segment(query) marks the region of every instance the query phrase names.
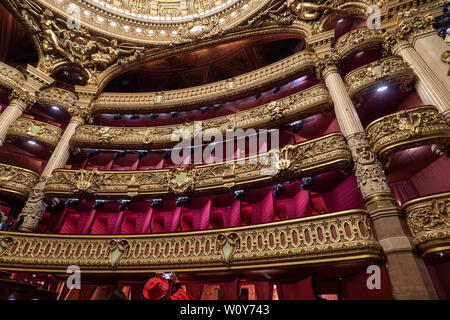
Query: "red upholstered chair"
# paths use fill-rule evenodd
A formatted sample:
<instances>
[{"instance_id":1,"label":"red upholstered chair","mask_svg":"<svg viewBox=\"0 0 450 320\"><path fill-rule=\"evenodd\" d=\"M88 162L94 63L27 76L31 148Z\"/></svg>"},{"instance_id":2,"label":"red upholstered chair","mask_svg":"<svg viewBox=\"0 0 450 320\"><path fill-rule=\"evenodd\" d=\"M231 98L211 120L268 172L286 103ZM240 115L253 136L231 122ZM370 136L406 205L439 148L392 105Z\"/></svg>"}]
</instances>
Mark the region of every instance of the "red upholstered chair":
<instances>
[{"instance_id":1,"label":"red upholstered chair","mask_svg":"<svg viewBox=\"0 0 450 320\"><path fill-rule=\"evenodd\" d=\"M86 201L79 204L76 210L72 209L67 209L63 218L63 222L60 231L61 234L88 234L96 211L95 209L91 209L95 202L90 202Z\"/></svg>"},{"instance_id":2,"label":"red upholstered chair","mask_svg":"<svg viewBox=\"0 0 450 320\"><path fill-rule=\"evenodd\" d=\"M151 232L150 227L151 219L152 221L153 210L150 206L150 203L144 202L132 202L131 206L126 210L123 211L123 218L120 231L121 234L145 234Z\"/></svg>"},{"instance_id":3,"label":"red upholstered chair","mask_svg":"<svg viewBox=\"0 0 450 320\"><path fill-rule=\"evenodd\" d=\"M163 157L164 153L162 152L151 152L146 155L146 156L139 160L138 166L138 170L148 170L163 169L164 161Z\"/></svg>"},{"instance_id":4,"label":"red upholstered chair","mask_svg":"<svg viewBox=\"0 0 450 320\"><path fill-rule=\"evenodd\" d=\"M312 215L313 211L310 203L308 191L304 190L299 190L294 196L279 198L274 198L274 203L276 210L278 216L284 219L292 219L304 217ZM295 185L296 187L299 185Z\"/></svg>"},{"instance_id":5,"label":"red upholstered chair","mask_svg":"<svg viewBox=\"0 0 450 320\"><path fill-rule=\"evenodd\" d=\"M91 229L90 234L118 234L120 229L120 225L122 220L123 213L119 211L120 202L107 202L103 207L96 212L93 223Z\"/></svg>"},{"instance_id":6,"label":"red upholstered chair","mask_svg":"<svg viewBox=\"0 0 450 320\"><path fill-rule=\"evenodd\" d=\"M191 204L181 209L181 223L182 231L189 231L206 230L212 228L210 221L210 215L212 200L199 198L200 199L193 199Z\"/></svg>"},{"instance_id":7,"label":"red upholstered chair","mask_svg":"<svg viewBox=\"0 0 450 320\"><path fill-rule=\"evenodd\" d=\"M138 165L139 161L138 156L136 153L128 153L123 157L118 159L114 159L113 164L111 170L116 171L133 171L137 170Z\"/></svg>"},{"instance_id":8,"label":"red upholstered chair","mask_svg":"<svg viewBox=\"0 0 450 320\"><path fill-rule=\"evenodd\" d=\"M268 190L260 191L259 190L248 195L245 195L246 199L253 199L249 201L249 200L241 202L241 210L244 221L246 225L258 224L276 221L280 220L275 214L273 196L272 190ZM263 200L256 201L260 199Z\"/></svg>"},{"instance_id":9,"label":"red upholstered chair","mask_svg":"<svg viewBox=\"0 0 450 320\"><path fill-rule=\"evenodd\" d=\"M210 218L213 228L224 228L241 226L243 223L241 216L241 202L235 199L233 194L229 194L221 197L216 197L213 201L211 209L211 218Z\"/></svg>"},{"instance_id":10,"label":"red upholstered chair","mask_svg":"<svg viewBox=\"0 0 450 320\"><path fill-rule=\"evenodd\" d=\"M162 208L154 209L153 212L153 216L151 222L151 233L164 233L177 232L181 231L180 223L181 215L181 207L176 207L175 201L165 201L165 202Z\"/></svg>"},{"instance_id":11,"label":"red upholstered chair","mask_svg":"<svg viewBox=\"0 0 450 320\"><path fill-rule=\"evenodd\" d=\"M110 152L100 152L99 155L89 158L84 169L88 170L92 170L109 171L111 170L114 160L114 153Z\"/></svg>"},{"instance_id":12,"label":"red upholstered chair","mask_svg":"<svg viewBox=\"0 0 450 320\"><path fill-rule=\"evenodd\" d=\"M358 187L356 179L354 174L346 179L341 183L331 192L322 195L325 201L330 212L334 212L351 209L364 209L365 205L360 191Z\"/></svg>"}]
</instances>

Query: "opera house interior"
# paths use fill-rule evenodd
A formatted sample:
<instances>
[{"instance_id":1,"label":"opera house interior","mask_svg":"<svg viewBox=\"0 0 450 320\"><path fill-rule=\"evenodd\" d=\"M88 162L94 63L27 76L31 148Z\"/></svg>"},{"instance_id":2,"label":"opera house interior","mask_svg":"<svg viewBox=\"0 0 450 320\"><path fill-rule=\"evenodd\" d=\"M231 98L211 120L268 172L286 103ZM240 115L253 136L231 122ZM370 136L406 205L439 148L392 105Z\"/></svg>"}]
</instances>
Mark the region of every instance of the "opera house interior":
<instances>
[{"instance_id":1,"label":"opera house interior","mask_svg":"<svg viewBox=\"0 0 450 320\"><path fill-rule=\"evenodd\" d=\"M0 0L0 300L105 300L118 290L129 300L143 300L148 278L168 279L176 274L180 287L194 300L450 300L450 59L450 4L444 0L343 1L329 0ZM81 273L80 285L70 286L68 279Z\"/></svg>"}]
</instances>

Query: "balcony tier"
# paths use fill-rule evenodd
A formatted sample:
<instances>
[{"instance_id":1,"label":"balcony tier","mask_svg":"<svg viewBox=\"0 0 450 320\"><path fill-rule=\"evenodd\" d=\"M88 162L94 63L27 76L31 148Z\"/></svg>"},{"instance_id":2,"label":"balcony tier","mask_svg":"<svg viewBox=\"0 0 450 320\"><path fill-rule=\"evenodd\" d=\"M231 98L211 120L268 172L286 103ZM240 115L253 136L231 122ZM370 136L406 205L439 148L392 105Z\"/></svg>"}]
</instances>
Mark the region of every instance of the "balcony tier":
<instances>
[{"instance_id":1,"label":"balcony tier","mask_svg":"<svg viewBox=\"0 0 450 320\"><path fill-rule=\"evenodd\" d=\"M16 121L9 129L7 133L8 137L29 138L40 142L48 145L52 147L56 147L60 140L63 133L62 129L56 126L38 121L20 117Z\"/></svg>"},{"instance_id":2,"label":"balcony tier","mask_svg":"<svg viewBox=\"0 0 450 320\"><path fill-rule=\"evenodd\" d=\"M72 92L59 88L55 87L51 87L46 89L41 90L38 100L39 104L46 106L58 106L68 110L73 107L78 99L76 95Z\"/></svg>"},{"instance_id":3,"label":"balcony tier","mask_svg":"<svg viewBox=\"0 0 450 320\"><path fill-rule=\"evenodd\" d=\"M207 129L215 129L222 133L238 128L243 129L273 128L319 113L330 110L332 103L326 87L322 85L318 85L311 88L276 101L248 110L225 116L201 121L203 135ZM132 128L97 126L86 125L79 128L71 141L72 148L78 147L132 149L140 149L151 147L162 147L177 144L171 139L173 132L183 132L189 135L194 136L194 123L190 122L185 124L153 127Z\"/></svg>"},{"instance_id":4,"label":"balcony tier","mask_svg":"<svg viewBox=\"0 0 450 320\"><path fill-rule=\"evenodd\" d=\"M368 48L375 48L380 47L384 40L382 31L374 29L360 28L361 29L356 29L349 32L339 38L335 45L335 48L342 59L345 59L351 56Z\"/></svg>"},{"instance_id":5,"label":"balcony tier","mask_svg":"<svg viewBox=\"0 0 450 320\"><path fill-rule=\"evenodd\" d=\"M407 63L403 61L403 58L399 56L394 56L382 59L359 68L349 73L345 78L345 82L347 83L350 95L354 100L358 100L366 94L377 88L381 83L389 83L399 85L401 90L407 91L414 79L414 73Z\"/></svg>"},{"instance_id":6,"label":"balcony tier","mask_svg":"<svg viewBox=\"0 0 450 320\"><path fill-rule=\"evenodd\" d=\"M4 164L0 164L0 193L11 195L20 199L26 199L36 183L39 177L40 176L36 173L26 169Z\"/></svg>"},{"instance_id":7,"label":"balcony tier","mask_svg":"<svg viewBox=\"0 0 450 320\"><path fill-rule=\"evenodd\" d=\"M73 265L79 266L83 273L142 273L166 270L185 272L208 271L220 271L321 264L352 260L379 259L381 249L375 238L374 233L366 212L362 210L351 210L341 212L287 221L233 228L193 232L145 235L95 236L31 234L0 232L0 269L5 270L37 272L65 273L68 266Z\"/></svg>"},{"instance_id":8,"label":"balcony tier","mask_svg":"<svg viewBox=\"0 0 450 320\"><path fill-rule=\"evenodd\" d=\"M429 196L423 197L406 202L402 207L406 215L407 222L413 236L413 242L424 255L439 251L450 250L450 192Z\"/></svg>"},{"instance_id":9,"label":"balcony tier","mask_svg":"<svg viewBox=\"0 0 450 320\"><path fill-rule=\"evenodd\" d=\"M296 145L288 145L278 151L274 150L264 154L227 162L166 170L140 171L107 171L67 170L61 169L55 170L44 191L46 197L63 197L79 195L86 197L101 197L118 198L167 194L177 194L207 192L221 192L240 187L255 186L275 181L291 181L299 178L337 169L348 169L351 164L351 154L343 136L339 132Z\"/></svg>"},{"instance_id":10,"label":"balcony tier","mask_svg":"<svg viewBox=\"0 0 450 320\"><path fill-rule=\"evenodd\" d=\"M388 164L390 156L395 152L419 146L426 145L437 144L441 150L446 150L450 142L450 126L447 122L444 116L440 115L437 109L431 106L426 106L403 111L380 118L368 125L366 130L372 145L373 149L384 165Z\"/></svg>"},{"instance_id":11,"label":"balcony tier","mask_svg":"<svg viewBox=\"0 0 450 320\"><path fill-rule=\"evenodd\" d=\"M4 63L0 62L0 86L2 86L10 89L14 89L21 88L25 82L25 77L21 72L14 68Z\"/></svg>"},{"instance_id":12,"label":"balcony tier","mask_svg":"<svg viewBox=\"0 0 450 320\"><path fill-rule=\"evenodd\" d=\"M307 51L303 51L265 67L227 80L190 88L162 92L140 93L102 93L93 105L93 113L140 113L163 112L178 110L181 106L185 111L190 107L212 103L241 96L259 91L267 87L275 87L283 81L288 81L296 76L309 71L313 72L315 65L314 53Z\"/></svg>"}]
</instances>

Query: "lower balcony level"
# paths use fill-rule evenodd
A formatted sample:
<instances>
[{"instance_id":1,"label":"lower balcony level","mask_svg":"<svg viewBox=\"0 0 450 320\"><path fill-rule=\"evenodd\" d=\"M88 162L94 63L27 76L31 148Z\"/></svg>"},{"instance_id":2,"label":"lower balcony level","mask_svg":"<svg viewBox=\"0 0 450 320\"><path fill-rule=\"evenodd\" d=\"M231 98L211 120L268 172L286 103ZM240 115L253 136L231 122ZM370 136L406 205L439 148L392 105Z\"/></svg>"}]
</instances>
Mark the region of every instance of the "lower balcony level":
<instances>
[{"instance_id":1,"label":"lower balcony level","mask_svg":"<svg viewBox=\"0 0 450 320\"><path fill-rule=\"evenodd\" d=\"M216 271L239 270L326 264L349 261L380 259L381 249L376 239L366 211L362 210L350 210L328 214L286 221L234 228L178 233L141 235L118 235L98 236L31 234L11 232L0 232L0 269L18 272L34 272L65 273L68 266L73 265L79 266L83 273L99 274L106 273L143 273L170 270L180 272Z\"/></svg>"}]
</instances>

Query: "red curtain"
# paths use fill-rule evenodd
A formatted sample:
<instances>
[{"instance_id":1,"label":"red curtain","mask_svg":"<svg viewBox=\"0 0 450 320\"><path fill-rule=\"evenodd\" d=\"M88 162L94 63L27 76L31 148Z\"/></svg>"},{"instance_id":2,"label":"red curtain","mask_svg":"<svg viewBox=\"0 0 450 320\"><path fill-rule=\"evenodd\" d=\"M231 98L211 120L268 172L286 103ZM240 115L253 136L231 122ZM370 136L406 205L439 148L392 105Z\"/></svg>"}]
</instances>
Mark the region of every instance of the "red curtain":
<instances>
[{"instance_id":1,"label":"red curtain","mask_svg":"<svg viewBox=\"0 0 450 320\"><path fill-rule=\"evenodd\" d=\"M297 282L291 283L278 283L277 288L278 296L280 300L315 300L317 299L313 289L312 282L312 276L304 279Z\"/></svg>"},{"instance_id":2,"label":"red curtain","mask_svg":"<svg viewBox=\"0 0 450 320\"><path fill-rule=\"evenodd\" d=\"M204 283L193 282L191 283L187 283L186 286L187 293L193 297L195 301L196 300L201 300L203 294L204 284Z\"/></svg>"},{"instance_id":3,"label":"red curtain","mask_svg":"<svg viewBox=\"0 0 450 320\"><path fill-rule=\"evenodd\" d=\"M372 289L372 290L367 287L367 280L372 275L365 272L363 272L354 275L343 278L340 282L341 295L343 300L393 300L392 291L389 278L385 267L381 265L381 277L380 281L381 287L380 289Z\"/></svg>"},{"instance_id":4,"label":"red curtain","mask_svg":"<svg viewBox=\"0 0 450 320\"><path fill-rule=\"evenodd\" d=\"M273 298L273 283L269 281L258 281L253 283L255 287L256 295L257 300L272 300Z\"/></svg>"},{"instance_id":5,"label":"red curtain","mask_svg":"<svg viewBox=\"0 0 450 320\"><path fill-rule=\"evenodd\" d=\"M220 283L220 299L223 300L238 300L238 279L235 280L231 282L226 282Z\"/></svg>"}]
</instances>

